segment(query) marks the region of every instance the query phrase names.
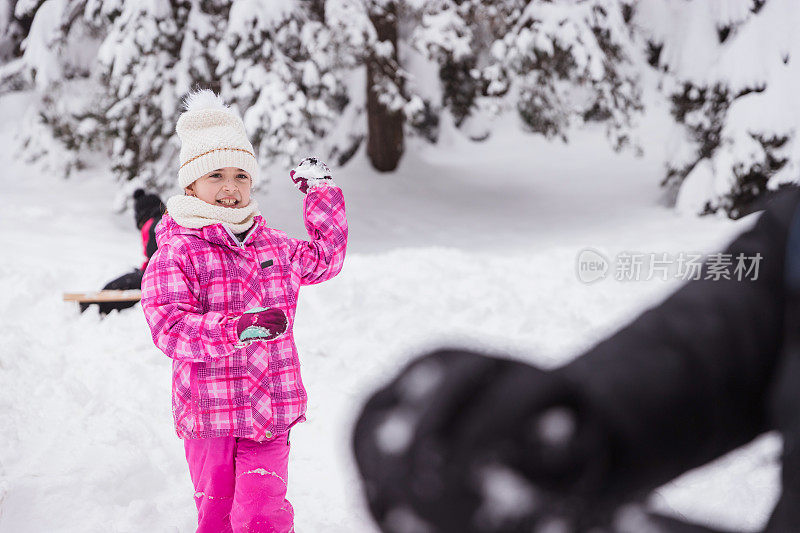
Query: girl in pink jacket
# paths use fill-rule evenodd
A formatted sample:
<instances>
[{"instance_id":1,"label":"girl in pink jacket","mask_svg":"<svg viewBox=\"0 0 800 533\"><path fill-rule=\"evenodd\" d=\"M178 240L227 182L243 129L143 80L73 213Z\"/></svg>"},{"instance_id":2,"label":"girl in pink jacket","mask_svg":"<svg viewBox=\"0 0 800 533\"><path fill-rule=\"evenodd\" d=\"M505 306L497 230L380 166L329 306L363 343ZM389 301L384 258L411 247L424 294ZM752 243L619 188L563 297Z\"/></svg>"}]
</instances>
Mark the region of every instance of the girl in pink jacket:
<instances>
[{"instance_id":1,"label":"girl in pink jacket","mask_svg":"<svg viewBox=\"0 0 800 533\"><path fill-rule=\"evenodd\" d=\"M307 397L300 374L300 366L292 331L299 286L322 282L336 275L342 267L348 237L343 192L334 184L324 163L308 158L290 173L295 184L304 195L303 212L310 240L291 239L283 232L267 227L249 190L257 178L257 163L241 118L208 89L190 94L176 127L181 146L178 179L186 194L168 199L166 212L156 230L158 249L149 261L142 283L142 306L156 345L173 360L172 404L176 430L184 444L198 510L198 532L250 531L279 532L293 531L293 506L285 499L290 427L305 419Z\"/></svg>"}]
</instances>

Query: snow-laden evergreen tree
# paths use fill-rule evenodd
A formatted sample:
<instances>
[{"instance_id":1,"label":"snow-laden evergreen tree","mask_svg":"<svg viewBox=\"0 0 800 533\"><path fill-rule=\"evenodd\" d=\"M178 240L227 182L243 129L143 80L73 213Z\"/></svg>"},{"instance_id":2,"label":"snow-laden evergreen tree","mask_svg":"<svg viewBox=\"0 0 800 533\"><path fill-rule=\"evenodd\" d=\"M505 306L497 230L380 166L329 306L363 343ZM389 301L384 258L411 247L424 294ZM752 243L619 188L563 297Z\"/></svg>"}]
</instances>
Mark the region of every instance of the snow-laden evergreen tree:
<instances>
[{"instance_id":1,"label":"snow-laden evergreen tree","mask_svg":"<svg viewBox=\"0 0 800 533\"><path fill-rule=\"evenodd\" d=\"M150 184L158 182L160 171L172 178L172 168L159 168L162 158L171 146L181 96L187 91L192 80L188 75L194 68L207 75L202 46L192 46L198 41L202 41L213 28L213 23L197 2L171 0L160 2L123 2L120 14L115 17L98 53L99 65L98 78L105 89L97 106L96 128L85 127L90 136L111 140L112 169L123 179L139 178L142 182ZM192 51L190 55L182 56L184 45Z\"/></svg>"},{"instance_id":2,"label":"snow-laden evergreen tree","mask_svg":"<svg viewBox=\"0 0 800 533\"><path fill-rule=\"evenodd\" d=\"M176 89L177 66L183 35L180 30L186 26L191 2L127 2L123 0L47 0L35 9L29 34L23 45L24 52L17 67L34 85L38 99L20 133L25 155L32 160L41 160L49 170L67 175L97 149L110 155L115 174L126 179L137 177L144 183L154 183L157 179L155 165L160 159L173 132L166 122L167 117L174 122L181 91Z\"/></svg>"},{"instance_id":3,"label":"snow-laden evergreen tree","mask_svg":"<svg viewBox=\"0 0 800 533\"><path fill-rule=\"evenodd\" d=\"M32 1L16 1L13 13L15 24L28 30L17 50L10 48L0 69L0 92L34 88L34 104L20 125L18 134L23 142L24 154L30 160L39 159L51 171L68 175L71 169L80 166L81 162L77 155L78 146L70 140L71 117L81 99L65 97L70 91L87 92L91 88L81 84L90 71L98 44L98 29L78 15L82 4L60 0Z\"/></svg>"},{"instance_id":4,"label":"snow-laden evergreen tree","mask_svg":"<svg viewBox=\"0 0 800 533\"><path fill-rule=\"evenodd\" d=\"M638 73L639 48L625 17L629 3L618 0L588 0L572 2L533 1L509 11L515 18L505 34L491 46L491 62L483 71L487 96L508 96L516 108L526 128L533 132L565 140L571 127L593 122L605 124L607 134L616 150L632 144L630 132L633 117L642 110Z\"/></svg>"},{"instance_id":5,"label":"snow-laden evergreen tree","mask_svg":"<svg viewBox=\"0 0 800 533\"><path fill-rule=\"evenodd\" d=\"M604 122L618 147L627 142L627 122L639 106L635 79L628 70L629 37L622 14L626 0L578 0L561 2L510 0L196 0L137 1L129 0L31 0L17 3L14 17L33 17L20 57L11 52L0 73L0 89L14 78L36 88L40 101L24 133L28 155L56 154L65 174L82 164L82 158L94 150L110 155L116 176L143 184L170 184L177 146L173 130L182 96L195 87L210 87L239 108L262 165L287 164L314 150L342 165L363 145L376 170L395 170L411 134L435 143L443 117L462 129L487 110L516 109L529 131L565 139L570 127L592 121Z\"/></svg>"},{"instance_id":6,"label":"snow-laden evergreen tree","mask_svg":"<svg viewBox=\"0 0 800 533\"><path fill-rule=\"evenodd\" d=\"M403 63L402 51L410 47L406 27L415 20L418 7L411 2L398 0L337 0L326 3L326 21L336 38L333 43L348 91L349 106L342 113L342 127L337 129L337 138L332 140L332 151L340 162L347 159L363 140L366 145L366 153L375 169L382 171L390 171L396 168L405 149L405 139L408 134L419 135L435 141L436 117L432 116L430 99L422 97L413 75Z\"/></svg>"},{"instance_id":7,"label":"snow-laden evergreen tree","mask_svg":"<svg viewBox=\"0 0 800 533\"><path fill-rule=\"evenodd\" d=\"M243 118L259 160L289 166L310 152L315 143L329 132L347 101L347 94L338 76L338 65L334 57L333 32L324 24L324 3L290 0L240 0L233 3L222 40L215 48L215 58L218 62L214 77L221 80L221 91L245 111Z\"/></svg>"},{"instance_id":8,"label":"snow-laden evergreen tree","mask_svg":"<svg viewBox=\"0 0 800 533\"><path fill-rule=\"evenodd\" d=\"M636 4L633 21L651 41L651 64L665 71L665 89L671 96L673 115L680 126L672 140L664 183L675 193L678 210L707 214L721 209L733 218L746 213L754 199L785 184L797 182L800 159L800 143L796 133L800 118L797 96L800 82L800 39L796 37L800 14L800 5L792 0L719 0L712 2L695 1L675 3L668 0L647 0Z\"/></svg>"},{"instance_id":9,"label":"snow-laden evergreen tree","mask_svg":"<svg viewBox=\"0 0 800 533\"><path fill-rule=\"evenodd\" d=\"M484 138L489 132L477 122L486 111L502 112L515 107L529 131L565 139L569 128L591 122L604 123L616 149L630 143L631 118L642 109L634 59L640 52L624 17L628 2L620 0L592 0L561 2L513 0L480 1L476 0L340 0L328 3L328 21L339 38L354 44L353 62L364 66L368 90L366 102L354 96L351 101L366 112L367 131L351 133L350 137L367 139L367 154L377 169L394 170L403 151L404 135L411 133L435 143L444 112L473 139ZM437 75L432 86L425 72L433 68Z\"/></svg>"},{"instance_id":10,"label":"snow-laden evergreen tree","mask_svg":"<svg viewBox=\"0 0 800 533\"><path fill-rule=\"evenodd\" d=\"M635 61L639 52L623 14L629 9L628 2L616 0L593 0L562 2L511 0L484 2L476 0L436 0L415 2L421 13L419 24L412 34L412 45L437 64L441 89L440 107L450 113L458 128L475 113L485 109L502 112L511 106L517 110L526 128L533 132L566 140L569 128L593 121L605 123L614 146L619 148L629 143L631 119L641 108Z\"/></svg>"},{"instance_id":11,"label":"snow-laden evergreen tree","mask_svg":"<svg viewBox=\"0 0 800 533\"><path fill-rule=\"evenodd\" d=\"M178 146L173 132L184 94L199 86L221 92L223 98L239 107L262 164L286 164L308 154L312 143L328 132L328 123L346 103L346 94L334 73L330 32L323 23L324 4L319 1L234 0L180 0L137 2L130 0L48 0L41 4L31 3L32 27L21 58L7 62L0 74L0 86L14 76L35 87L40 99L22 135L28 158L60 162L50 168L66 175L96 149L109 155L116 175L137 185L169 186L173 183L174 159Z\"/></svg>"},{"instance_id":12,"label":"snow-laden evergreen tree","mask_svg":"<svg viewBox=\"0 0 800 533\"><path fill-rule=\"evenodd\" d=\"M0 62L5 63L22 55L22 43L29 33L34 13L43 2L43 0L32 1L28 0L13 0L0 4Z\"/></svg>"},{"instance_id":13,"label":"snow-laden evergreen tree","mask_svg":"<svg viewBox=\"0 0 800 533\"><path fill-rule=\"evenodd\" d=\"M434 62L437 67L441 88L441 108L448 110L452 116L456 126L460 127L476 109L476 101L486 94L487 83L481 70L495 62L490 50L494 43L509 32L520 15L527 2L523 0L510 0L490 2L483 2L476 0L437 0L429 2L419 2L420 17L412 36L412 41L415 48Z\"/></svg>"}]
</instances>

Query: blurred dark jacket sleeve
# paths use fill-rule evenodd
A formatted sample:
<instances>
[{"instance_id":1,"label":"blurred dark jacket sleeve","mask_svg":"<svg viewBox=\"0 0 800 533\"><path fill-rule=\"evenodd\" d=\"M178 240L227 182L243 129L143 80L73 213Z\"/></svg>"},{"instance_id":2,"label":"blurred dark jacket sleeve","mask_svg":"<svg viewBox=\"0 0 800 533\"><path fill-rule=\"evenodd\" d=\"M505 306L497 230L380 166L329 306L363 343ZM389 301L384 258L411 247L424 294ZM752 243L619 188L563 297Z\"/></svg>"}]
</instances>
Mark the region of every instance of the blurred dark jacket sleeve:
<instances>
[{"instance_id":1,"label":"blurred dark jacket sleeve","mask_svg":"<svg viewBox=\"0 0 800 533\"><path fill-rule=\"evenodd\" d=\"M784 266L787 237L800 197L795 191L778 195L751 229L738 236L725 251L735 257L762 255L757 279L699 280L689 282L658 306L643 313L635 321L556 372L572 383L601 419L610 445L604 477L595 480L595 489L612 498L652 489L686 471L705 463L749 441L774 425L769 415L769 395L782 354L786 300Z\"/></svg>"}]
</instances>

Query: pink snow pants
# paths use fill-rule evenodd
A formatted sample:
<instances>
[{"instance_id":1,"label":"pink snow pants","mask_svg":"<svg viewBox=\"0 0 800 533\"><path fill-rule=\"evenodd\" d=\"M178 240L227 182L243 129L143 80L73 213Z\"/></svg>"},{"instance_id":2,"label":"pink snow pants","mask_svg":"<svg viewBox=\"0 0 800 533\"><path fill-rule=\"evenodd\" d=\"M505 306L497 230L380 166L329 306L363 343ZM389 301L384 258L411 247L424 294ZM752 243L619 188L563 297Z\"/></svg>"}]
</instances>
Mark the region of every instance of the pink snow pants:
<instances>
[{"instance_id":1,"label":"pink snow pants","mask_svg":"<svg viewBox=\"0 0 800 533\"><path fill-rule=\"evenodd\" d=\"M289 445L288 435L281 435L271 441L259 442L244 438L226 437L199 439L185 439L184 444L191 477L195 490L195 500L198 511L198 533L248 532L269 533L293 533L294 510L286 498Z\"/></svg>"}]
</instances>

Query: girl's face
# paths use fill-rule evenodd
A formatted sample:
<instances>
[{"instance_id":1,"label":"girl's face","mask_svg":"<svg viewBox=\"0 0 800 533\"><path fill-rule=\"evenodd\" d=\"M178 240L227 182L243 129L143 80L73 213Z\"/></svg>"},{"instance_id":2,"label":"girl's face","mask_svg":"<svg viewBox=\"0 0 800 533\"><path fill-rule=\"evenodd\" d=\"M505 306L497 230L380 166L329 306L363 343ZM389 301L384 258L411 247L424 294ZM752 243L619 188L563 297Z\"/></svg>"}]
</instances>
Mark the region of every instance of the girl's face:
<instances>
[{"instance_id":1,"label":"girl's face","mask_svg":"<svg viewBox=\"0 0 800 533\"><path fill-rule=\"evenodd\" d=\"M184 189L187 195L194 196L210 204L233 208L239 208L247 206L250 202L251 176L246 172L236 167L227 167L208 172Z\"/></svg>"}]
</instances>

